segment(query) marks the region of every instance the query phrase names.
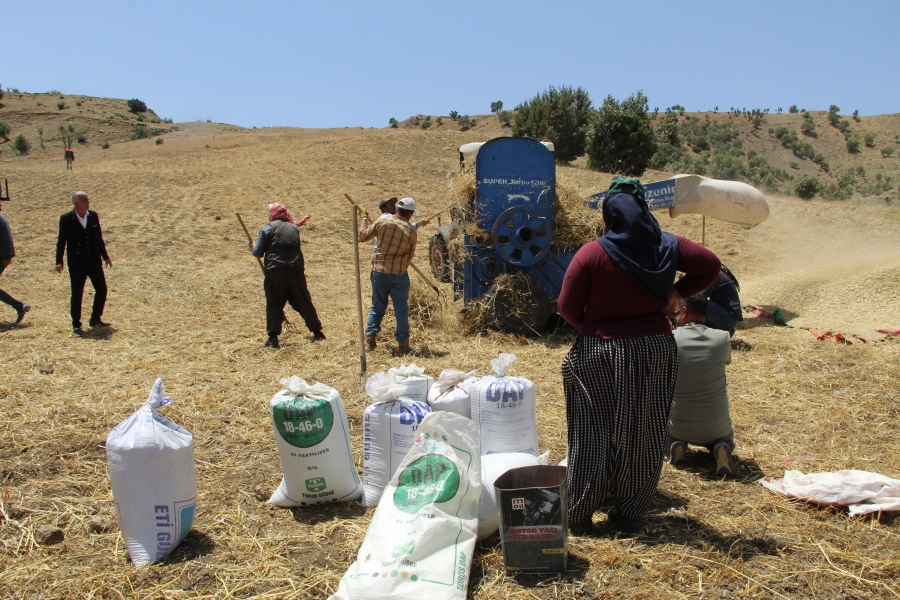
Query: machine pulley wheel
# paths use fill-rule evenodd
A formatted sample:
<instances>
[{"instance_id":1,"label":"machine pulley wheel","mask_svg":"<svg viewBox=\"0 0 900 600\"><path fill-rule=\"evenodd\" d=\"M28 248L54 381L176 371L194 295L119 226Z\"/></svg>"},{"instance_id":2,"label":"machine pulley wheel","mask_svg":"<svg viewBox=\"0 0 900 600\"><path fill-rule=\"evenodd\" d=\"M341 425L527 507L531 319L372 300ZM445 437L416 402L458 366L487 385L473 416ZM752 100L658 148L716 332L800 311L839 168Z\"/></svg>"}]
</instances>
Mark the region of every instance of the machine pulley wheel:
<instances>
[{"instance_id":1,"label":"machine pulley wheel","mask_svg":"<svg viewBox=\"0 0 900 600\"><path fill-rule=\"evenodd\" d=\"M495 249L502 259L509 264L516 266L528 266L537 263L549 253L552 240L552 230L549 220L544 216L530 209L517 207L513 207L500 214L495 221L493 229L493 240Z\"/></svg>"},{"instance_id":2,"label":"machine pulley wheel","mask_svg":"<svg viewBox=\"0 0 900 600\"><path fill-rule=\"evenodd\" d=\"M433 235L429 242L429 259L432 273L437 281L444 282L450 282L450 271L451 273L449 254L446 241L440 233Z\"/></svg>"}]
</instances>

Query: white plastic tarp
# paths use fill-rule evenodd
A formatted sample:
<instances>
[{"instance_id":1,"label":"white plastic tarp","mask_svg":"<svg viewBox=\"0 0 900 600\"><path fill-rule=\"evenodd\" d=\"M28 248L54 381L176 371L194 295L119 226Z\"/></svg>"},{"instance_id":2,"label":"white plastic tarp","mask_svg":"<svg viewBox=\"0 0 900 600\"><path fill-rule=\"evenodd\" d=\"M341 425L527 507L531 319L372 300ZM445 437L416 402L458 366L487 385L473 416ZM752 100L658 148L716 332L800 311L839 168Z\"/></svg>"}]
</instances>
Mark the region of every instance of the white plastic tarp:
<instances>
[{"instance_id":1,"label":"white plastic tarp","mask_svg":"<svg viewBox=\"0 0 900 600\"><path fill-rule=\"evenodd\" d=\"M856 470L847 470L806 474L799 471L787 470L782 479L767 477L762 479L760 483L769 490L793 498L798 498L817 504L827 506L839 505L848 507L851 516L884 511L900 510L900 480L890 478L876 473Z\"/></svg>"}]
</instances>

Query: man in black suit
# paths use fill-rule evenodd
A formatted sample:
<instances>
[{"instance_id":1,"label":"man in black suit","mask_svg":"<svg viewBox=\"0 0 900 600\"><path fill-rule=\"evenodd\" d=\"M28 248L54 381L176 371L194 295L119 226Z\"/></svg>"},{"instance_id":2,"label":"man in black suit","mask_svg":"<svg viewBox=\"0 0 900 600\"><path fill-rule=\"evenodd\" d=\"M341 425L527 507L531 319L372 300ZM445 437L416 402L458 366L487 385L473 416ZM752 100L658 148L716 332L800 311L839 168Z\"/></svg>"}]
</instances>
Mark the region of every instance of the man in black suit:
<instances>
[{"instance_id":1,"label":"man in black suit","mask_svg":"<svg viewBox=\"0 0 900 600\"><path fill-rule=\"evenodd\" d=\"M56 255L56 270L61 274L63 270L63 255L68 245L66 257L70 275L71 287L71 311L73 334L80 336L84 334L81 321L82 299L86 279L90 279L95 292L92 314L89 323L91 327L110 327L101 318L107 296L107 287L101 260L109 267L113 267L103 240L98 216L96 212L89 210L90 201L88 195L81 190L72 194L73 210L63 214L60 218Z\"/></svg>"}]
</instances>

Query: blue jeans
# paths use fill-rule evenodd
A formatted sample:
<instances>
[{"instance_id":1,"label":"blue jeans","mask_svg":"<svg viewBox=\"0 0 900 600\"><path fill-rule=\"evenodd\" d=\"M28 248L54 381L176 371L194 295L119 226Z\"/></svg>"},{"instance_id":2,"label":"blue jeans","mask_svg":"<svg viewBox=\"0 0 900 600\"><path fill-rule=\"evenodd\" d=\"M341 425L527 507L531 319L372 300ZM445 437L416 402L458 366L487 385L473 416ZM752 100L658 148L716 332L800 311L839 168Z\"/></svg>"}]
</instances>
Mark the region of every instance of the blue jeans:
<instances>
[{"instance_id":1,"label":"blue jeans","mask_svg":"<svg viewBox=\"0 0 900 600\"><path fill-rule=\"evenodd\" d=\"M372 271L370 276L372 287L372 304L369 314L365 332L367 336L379 332L387 307L389 297L392 301L397 325L395 338L398 342L408 339L410 335L408 315L408 303L410 284L408 274L396 275Z\"/></svg>"},{"instance_id":2,"label":"blue jeans","mask_svg":"<svg viewBox=\"0 0 900 600\"><path fill-rule=\"evenodd\" d=\"M705 324L711 328L730 332L735 329L738 319L728 312L722 306L710 301L707 306L707 312Z\"/></svg>"}]
</instances>

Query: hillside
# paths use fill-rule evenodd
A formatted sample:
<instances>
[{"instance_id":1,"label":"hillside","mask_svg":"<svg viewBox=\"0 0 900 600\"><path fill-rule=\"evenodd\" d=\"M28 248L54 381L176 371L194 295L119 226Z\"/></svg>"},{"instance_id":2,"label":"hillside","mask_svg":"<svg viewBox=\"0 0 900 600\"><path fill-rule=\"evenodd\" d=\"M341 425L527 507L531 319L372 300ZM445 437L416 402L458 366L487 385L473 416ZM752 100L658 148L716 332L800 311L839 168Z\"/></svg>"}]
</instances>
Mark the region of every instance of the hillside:
<instances>
[{"instance_id":1,"label":"hillside","mask_svg":"<svg viewBox=\"0 0 900 600\"><path fill-rule=\"evenodd\" d=\"M505 132L491 115L476 116L476 127L463 133L445 117L439 127L303 129L277 127L253 130L213 123L182 123L161 138L127 141L136 123L121 100L82 98L82 113L54 114L56 96L17 100L6 95L0 118L14 124L12 134L42 126L46 132L76 116L76 126L116 134L105 151L93 133L76 152L75 170L66 171L58 144L20 158L4 146L0 176L9 180L12 199L1 207L13 231L18 257L0 277L0 288L34 306L21 325L12 324L12 310L0 304L0 416L0 598L320 598L328 596L356 554L374 511L351 503L281 510L263 503L282 478L268 406L281 378L293 374L337 388L347 408L355 456L361 469L363 411L370 403L359 376L353 248L347 193L372 211L386 195L413 196L427 215L451 203L450 182L458 172L458 146ZM875 328L900 329L900 206L883 202L810 200L770 193L771 217L753 230L710 220L706 243L736 271L744 303L785 312L788 328L748 313L734 339L728 386L741 470L737 480L715 480L704 451L691 451L685 469L665 467L645 532L633 539L570 537L569 572L560 577L506 576L498 537L477 545L467 598L730 597L895 598L900 582L900 519L893 513L851 519L844 509L815 507L772 494L757 483L761 476L781 477L787 467L807 472L862 469L900 478L899 338L877 334ZM156 376L175 402L161 411L193 434L199 498L196 521L182 546L160 564L136 570L129 561L116 522L103 445L109 431L143 403ZM529 339L487 330L470 336L448 284L440 284L443 299L414 279L413 357L393 356L392 317L386 318L384 342L367 357L370 375L411 360L435 377L444 369L487 372L500 351L518 355L511 372L536 382L539 444L557 463L566 453L566 429L560 365L576 337L566 326ZM253 234L267 221L266 204L280 200L296 215L313 213L302 234L309 288L329 340L314 344L306 331L286 333L279 351L266 349L263 282L234 213L240 213ZM79 338L70 335L68 277L52 270L57 223L77 188L89 193L115 267L106 270L110 291L105 317L114 327ZM797 115L768 115L757 133L735 124L746 147L758 148L773 165L784 157L766 131ZM588 171L577 164L558 168L558 180L585 194L607 189L611 174ZM702 219L691 215L675 219L659 214L663 228L699 241ZM816 341L806 328L860 335L852 345ZM894 115L861 120L882 140L896 124ZM64 542L41 546L34 537L41 526L60 527ZM416 261L425 271L429 228L420 233ZM846 160L866 160L867 178L879 159L866 149ZM817 124L823 154L831 133ZM836 149L828 157L833 171L843 165ZM653 171L645 179L667 178L668 171ZM370 293L363 264L363 295Z\"/></svg>"}]
</instances>

